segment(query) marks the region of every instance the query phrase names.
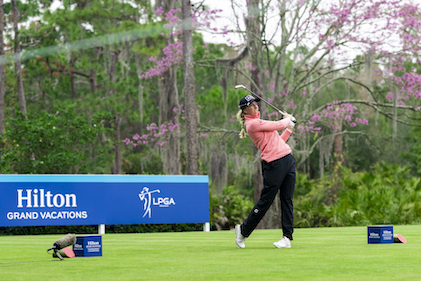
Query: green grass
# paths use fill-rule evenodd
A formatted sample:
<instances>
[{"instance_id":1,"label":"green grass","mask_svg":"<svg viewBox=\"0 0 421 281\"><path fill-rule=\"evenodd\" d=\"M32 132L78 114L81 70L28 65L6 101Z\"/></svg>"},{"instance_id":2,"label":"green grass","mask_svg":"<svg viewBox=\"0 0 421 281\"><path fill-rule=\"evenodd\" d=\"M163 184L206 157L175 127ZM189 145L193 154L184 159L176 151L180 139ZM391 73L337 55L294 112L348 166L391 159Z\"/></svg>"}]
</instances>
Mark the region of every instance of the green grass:
<instances>
[{"instance_id":1,"label":"green grass","mask_svg":"<svg viewBox=\"0 0 421 281\"><path fill-rule=\"evenodd\" d=\"M103 236L103 257L65 259L63 262L53 258L45 252L61 235L21 236L0 236L0 280L171 280L348 280L419 280L421 275L421 225L409 225L407 226L394 226L394 233L400 233L408 240L408 244L367 244L367 227L317 228L295 229L294 238L291 249L276 249L271 244L280 238L281 230L256 230L246 241L246 249L238 249L234 242L234 231L134 234L107 234Z\"/></svg>"}]
</instances>

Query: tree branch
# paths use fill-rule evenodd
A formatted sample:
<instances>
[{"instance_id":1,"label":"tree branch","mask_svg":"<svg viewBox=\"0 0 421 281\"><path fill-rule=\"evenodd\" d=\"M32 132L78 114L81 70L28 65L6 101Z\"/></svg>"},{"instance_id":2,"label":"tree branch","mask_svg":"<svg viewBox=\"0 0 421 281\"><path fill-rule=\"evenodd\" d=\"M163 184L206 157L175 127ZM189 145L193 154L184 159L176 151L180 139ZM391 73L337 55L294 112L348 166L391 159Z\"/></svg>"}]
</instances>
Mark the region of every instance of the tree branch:
<instances>
[{"instance_id":1,"label":"tree branch","mask_svg":"<svg viewBox=\"0 0 421 281\"><path fill-rule=\"evenodd\" d=\"M369 135L363 132L359 131L345 131L347 130L327 135L326 135L317 139L313 144L309 150L305 151L300 151L299 153L303 154L298 164L297 163L297 167L301 166L307 159L311 154L320 141L329 137L334 137L338 135L352 134L357 135L361 135L365 136L368 140L370 140Z\"/></svg>"},{"instance_id":2,"label":"tree branch","mask_svg":"<svg viewBox=\"0 0 421 281\"><path fill-rule=\"evenodd\" d=\"M393 104L387 104L383 103L373 102L362 100L342 100L344 101L339 101L335 104L342 104L346 103L355 104L363 104L371 107L377 111L381 114L393 120L393 118L392 114L386 112L378 107L393 108L395 107ZM396 105L396 107L402 109L407 110L411 110L415 112L419 112L421 111L419 107L415 106L403 105ZM421 126L421 124L405 122L405 121L399 119L395 120L399 123L411 126ZM314 113L319 112L328 106L327 104L318 108L312 112L309 116L314 115ZM406 116L411 119L413 118Z\"/></svg>"}]
</instances>

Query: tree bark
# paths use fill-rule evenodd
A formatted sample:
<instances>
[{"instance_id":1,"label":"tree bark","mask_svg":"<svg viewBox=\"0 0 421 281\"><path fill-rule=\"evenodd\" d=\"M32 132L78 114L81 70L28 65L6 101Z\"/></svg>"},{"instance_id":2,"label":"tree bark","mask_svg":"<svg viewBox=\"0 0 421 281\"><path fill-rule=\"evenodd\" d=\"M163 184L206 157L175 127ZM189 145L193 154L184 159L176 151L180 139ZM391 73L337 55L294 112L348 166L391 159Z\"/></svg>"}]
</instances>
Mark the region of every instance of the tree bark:
<instances>
[{"instance_id":1,"label":"tree bark","mask_svg":"<svg viewBox=\"0 0 421 281\"><path fill-rule=\"evenodd\" d=\"M247 2L248 16L245 21L246 22L247 38L247 45L250 54L252 67L251 74L251 79L253 82L250 87L252 91L261 95L258 88L261 86L260 79L261 76L259 71L261 70L258 66L262 64L260 63L261 57L261 44L259 41L261 34L259 18L260 14L259 5L259 0L251 0ZM263 180L261 167L260 152L256 146L253 151L255 160L254 163L254 175L253 179L254 183L254 200L256 204L259 199L263 188ZM258 225L256 229L262 229L266 228L268 217L272 212L272 207L271 207ZM260 107L261 103L259 101L260 112L261 110L261 116L265 116L263 112L264 108Z\"/></svg>"},{"instance_id":2,"label":"tree bark","mask_svg":"<svg viewBox=\"0 0 421 281\"><path fill-rule=\"evenodd\" d=\"M121 165L122 160L121 159L121 138L120 129L122 117L119 113L114 110L115 118L115 144L114 148L115 154L114 165L112 168L112 172L115 174L121 174L122 170ZM108 72L110 80L114 85L116 81L116 76L118 56L119 52L112 49L110 49L108 53L109 59L109 65ZM109 90L109 95L113 97L115 90L113 84Z\"/></svg>"},{"instance_id":3,"label":"tree bark","mask_svg":"<svg viewBox=\"0 0 421 281\"><path fill-rule=\"evenodd\" d=\"M336 164L342 165L343 163L344 158L343 157L343 151L342 147L343 143L343 135L339 133L343 132L342 131L342 125L341 123L337 123L335 130L335 133L337 133L334 138L334 152Z\"/></svg>"},{"instance_id":4,"label":"tree bark","mask_svg":"<svg viewBox=\"0 0 421 281\"><path fill-rule=\"evenodd\" d=\"M4 103L5 101L5 69L4 64L0 64L0 134L4 133L5 121L4 109L5 105ZM0 57L4 56L4 40L3 36L4 28L4 17L3 0L0 0Z\"/></svg>"},{"instance_id":5,"label":"tree bark","mask_svg":"<svg viewBox=\"0 0 421 281\"><path fill-rule=\"evenodd\" d=\"M143 86L141 81L139 78L138 97L138 102L139 114L140 122L142 125L143 121ZM141 65L140 54L137 52L135 52L135 58L137 75L140 76L142 73Z\"/></svg>"},{"instance_id":6,"label":"tree bark","mask_svg":"<svg viewBox=\"0 0 421 281\"><path fill-rule=\"evenodd\" d=\"M26 116L27 113L26 104L23 85L22 74L20 55L21 49L20 51L19 32L18 26L19 18L19 12L17 8L17 0L12 0L13 20L13 29L15 34L14 41L15 64L15 72L17 83L17 90L20 109Z\"/></svg>"},{"instance_id":7,"label":"tree bark","mask_svg":"<svg viewBox=\"0 0 421 281\"><path fill-rule=\"evenodd\" d=\"M97 91L97 87L95 75L95 69L91 69L90 71L89 80L91 84L92 93L96 93Z\"/></svg>"},{"instance_id":8,"label":"tree bark","mask_svg":"<svg viewBox=\"0 0 421 281\"><path fill-rule=\"evenodd\" d=\"M343 140L342 127L343 121L341 117L340 119L338 119L334 120L334 124L335 128L334 130L336 135L335 134L334 141L334 154L336 158L335 163L337 165L342 165L344 160L343 153ZM335 110L339 113L340 107L341 106L337 106Z\"/></svg>"},{"instance_id":9,"label":"tree bark","mask_svg":"<svg viewBox=\"0 0 421 281\"><path fill-rule=\"evenodd\" d=\"M177 114L173 109L179 107L179 96L177 88L176 66L170 66L159 78L159 88L160 92L159 101L159 125L165 125L171 122L175 122ZM181 174L180 153L180 140L176 131L172 132L170 130L167 134L167 143L160 148L160 153L163 164L163 172L166 174L172 174L174 175ZM165 12L168 12L172 9L176 8L177 1L172 0L162 2L163 7ZM174 37L171 35L165 39L166 45L174 44Z\"/></svg>"},{"instance_id":10,"label":"tree bark","mask_svg":"<svg viewBox=\"0 0 421 281\"><path fill-rule=\"evenodd\" d=\"M191 4L190 0L182 0L183 38L183 50L184 72L184 87L186 107L185 114L186 112L186 127L187 149L187 174L194 175L199 174L198 155L197 122L195 94L194 73L193 59L192 36Z\"/></svg>"},{"instance_id":11,"label":"tree bark","mask_svg":"<svg viewBox=\"0 0 421 281\"><path fill-rule=\"evenodd\" d=\"M70 71L71 90L71 97L72 99L76 99L76 89L74 75L73 71ZM70 61L70 68L73 70L76 59L72 54L72 57Z\"/></svg>"},{"instance_id":12,"label":"tree bark","mask_svg":"<svg viewBox=\"0 0 421 281\"><path fill-rule=\"evenodd\" d=\"M221 196L225 187L226 187L228 178L228 164L227 166L228 161L226 152L227 148L225 142L216 149L211 152L210 159L209 164L210 162L210 166L208 169L208 173L211 180L213 184L211 185L213 186L212 195Z\"/></svg>"},{"instance_id":13,"label":"tree bark","mask_svg":"<svg viewBox=\"0 0 421 281\"><path fill-rule=\"evenodd\" d=\"M120 130L122 118L121 116L117 114L115 120L115 131L116 129L115 136L115 157L114 174L121 174L122 172L122 167L121 162L122 164L121 157L121 130Z\"/></svg>"},{"instance_id":14,"label":"tree bark","mask_svg":"<svg viewBox=\"0 0 421 281\"><path fill-rule=\"evenodd\" d=\"M178 107L178 93L176 79L176 71L175 66L171 66L168 70L165 71L159 79L159 90L160 88L159 105L160 110L159 119L159 125L167 124L171 121L174 121L177 114L173 109ZM168 141L161 149L161 157L163 164L163 172L166 174L181 174L180 165L180 141L175 131L167 133L168 137Z\"/></svg>"}]
</instances>

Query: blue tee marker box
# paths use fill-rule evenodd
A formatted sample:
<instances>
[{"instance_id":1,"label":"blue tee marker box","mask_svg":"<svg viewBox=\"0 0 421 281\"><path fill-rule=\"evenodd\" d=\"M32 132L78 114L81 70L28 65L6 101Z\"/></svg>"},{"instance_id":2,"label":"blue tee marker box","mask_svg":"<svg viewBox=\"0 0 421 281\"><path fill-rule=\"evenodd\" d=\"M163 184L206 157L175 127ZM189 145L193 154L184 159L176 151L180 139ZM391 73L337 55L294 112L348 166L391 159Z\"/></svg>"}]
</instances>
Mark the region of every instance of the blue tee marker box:
<instances>
[{"instance_id":1,"label":"blue tee marker box","mask_svg":"<svg viewBox=\"0 0 421 281\"><path fill-rule=\"evenodd\" d=\"M385 244L394 243L393 232L393 226L391 225L370 225L372 226L367 226L368 244Z\"/></svg>"},{"instance_id":2,"label":"blue tee marker box","mask_svg":"<svg viewBox=\"0 0 421 281\"><path fill-rule=\"evenodd\" d=\"M74 245L73 246L73 250L75 254L75 257L91 257L102 256L102 236L100 235L88 235L84 236L76 236L76 241Z\"/></svg>"}]
</instances>

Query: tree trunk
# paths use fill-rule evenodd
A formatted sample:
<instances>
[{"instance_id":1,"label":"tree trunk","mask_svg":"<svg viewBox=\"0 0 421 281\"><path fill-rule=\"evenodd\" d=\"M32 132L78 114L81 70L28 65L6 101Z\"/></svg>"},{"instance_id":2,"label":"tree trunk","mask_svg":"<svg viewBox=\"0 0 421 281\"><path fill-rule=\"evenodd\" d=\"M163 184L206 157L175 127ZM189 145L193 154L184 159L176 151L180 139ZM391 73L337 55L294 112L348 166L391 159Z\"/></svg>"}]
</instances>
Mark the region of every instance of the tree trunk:
<instances>
[{"instance_id":1,"label":"tree trunk","mask_svg":"<svg viewBox=\"0 0 421 281\"><path fill-rule=\"evenodd\" d=\"M96 93L97 91L97 87L95 75L95 69L91 69L90 72L89 80L90 80L91 85L92 93Z\"/></svg>"},{"instance_id":2,"label":"tree trunk","mask_svg":"<svg viewBox=\"0 0 421 281\"><path fill-rule=\"evenodd\" d=\"M12 0L13 18L13 28L15 35L14 42L15 64L15 72L17 83L17 90L20 109L26 116L27 111L22 78L22 71L21 66L20 55L21 49L20 51L19 34L18 24L19 20L19 13L17 7L17 0Z\"/></svg>"},{"instance_id":3,"label":"tree trunk","mask_svg":"<svg viewBox=\"0 0 421 281\"><path fill-rule=\"evenodd\" d=\"M184 72L184 87L186 107L185 111L186 115L186 127L187 149L187 174L194 175L199 174L198 155L197 122L195 94L194 73L193 59L192 36L191 4L190 0L182 0L183 38L183 50Z\"/></svg>"},{"instance_id":4,"label":"tree trunk","mask_svg":"<svg viewBox=\"0 0 421 281\"><path fill-rule=\"evenodd\" d=\"M334 132L337 133L334 137L334 154L336 158L335 163L337 165L342 165L344 160L343 155L343 135L341 134L342 130L342 125L343 121L341 117L340 119L338 119L334 120L334 125L335 127ZM335 110L339 115L340 106L337 106Z\"/></svg>"},{"instance_id":5,"label":"tree trunk","mask_svg":"<svg viewBox=\"0 0 421 281\"><path fill-rule=\"evenodd\" d=\"M334 138L334 156L335 154L337 164L342 164L343 160L343 150L342 152L343 135L341 134L337 134ZM342 131L342 124L338 124L339 127L336 127L335 132L336 133L341 133Z\"/></svg>"},{"instance_id":6,"label":"tree trunk","mask_svg":"<svg viewBox=\"0 0 421 281\"><path fill-rule=\"evenodd\" d=\"M224 188L227 184L228 176L228 169L227 165L228 161L226 152L227 148L225 142L216 149L211 151L210 162L209 160L210 166L208 169L208 173L210 178L212 182L213 189L212 191L212 195L221 196L223 193Z\"/></svg>"},{"instance_id":7,"label":"tree trunk","mask_svg":"<svg viewBox=\"0 0 421 281\"><path fill-rule=\"evenodd\" d=\"M122 118L121 116L117 114L116 116L115 123L115 131L116 129L115 138L115 157L114 174L120 174L122 173L121 156L121 132L120 130Z\"/></svg>"},{"instance_id":8,"label":"tree trunk","mask_svg":"<svg viewBox=\"0 0 421 281\"><path fill-rule=\"evenodd\" d=\"M109 52L110 65L109 66L109 73L110 81L112 82L116 82L117 61L118 59L119 51L111 50ZM111 95L114 91L112 89Z\"/></svg>"},{"instance_id":9,"label":"tree trunk","mask_svg":"<svg viewBox=\"0 0 421 281\"><path fill-rule=\"evenodd\" d=\"M286 79L286 69L287 53L286 46L288 46L289 35L286 26L286 10L285 5L283 5L281 11L280 16L281 16L280 20L280 24L282 29L281 42L280 56L279 59L277 72L274 91L275 95L279 93L279 92L283 93L285 86L284 82Z\"/></svg>"},{"instance_id":10,"label":"tree trunk","mask_svg":"<svg viewBox=\"0 0 421 281\"><path fill-rule=\"evenodd\" d=\"M177 114L173 109L178 107L178 95L176 79L176 70L175 66L171 66L168 70L165 71L159 79L159 87L160 91L159 100L159 125L167 124L171 121L174 122ZM163 172L166 174L181 174L180 165L180 141L175 131L167 131L168 140L165 145L161 149L161 157L163 164Z\"/></svg>"},{"instance_id":11,"label":"tree trunk","mask_svg":"<svg viewBox=\"0 0 421 281\"><path fill-rule=\"evenodd\" d=\"M139 78L138 97L138 102L139 114L140 120L139 120L142 125L143 121L143 86L141 81ZM142 73L141 65L140 54L137 52L135 52L135 58L137 75L140 76Z\"/></svg>"},{"instance_id":12,"label":"tree trunk","mask_svg":"<svg viewBox=\"0 0 421 281\"><path fill-rule=\"evenodd\" d=\"M173 109L178 107L178 95L176 79L176 70L174 66L171 66L159 79L159 87L160 91L159 102L160 111L159 120L159 125L168 124L171 120L173 123L177 114ZM163 170L164 174L170 174L174 175L181 174L180 163L180 139L175 131L167 131L167 140L166 144L162 146L160 153L163 164Z\"/></svg>"},{"instance_id":13,"label":"tree trunk","mask_svg":"<svg viewBox=\"0 0 421 281\"><path fill-rule=\"evenodd\" d=\"M160 93L159 98L159 125L166 125L170 122L174 123L178 113L172 109L179 107L179 96L177 88L176 66L171 66L159 77L159 89ZM168 131L166 144L161 147L160 153L163 164L163 172L166 174L170 174L174 175L181 174L180 153L180 140L177 132ZM173 1L165 1L161 3L163 6L165 12L169 12L172 9L176 8L177 1L171 0ZM174 37L171 35L165 39L166 45L174 44ZM140 95L139 97L139 102L142 102ZM141 90L139 87L139 96ZM140 72L140 64L138 67Z\"/></svg>"},{"instance_id":14,"label":"tree trunk","mask_svg":"<svg viewBox=\"0 0 421 281\"><path fill-rule=\"evenodd\" d=\"M393 98L393 117L392 121L393 131L393 139L395 140L397 136L397 90L394 86L394 84L391 78L392 78L393 75L392 70L392 55L389 56L388 77L388 82L390 89L391 92L392 90Z\"/></svg>"},{"instance_id":15,"label":"tree trunk","mask_svg":"<svg viewBox=\"0 0 421 281\"><path fill-rule=\"evenodd\" d=\"M71 90L71 97L72 99L76 99L76 89L74 75L73 71L70 71ZM72 57L70 61L70 69L74 69L74 66L76 59L72 54Z\"/></svg>"},{"instance_id":16,"label":"tree trunk","mask_svg":"<svg viewBox=\"0 0 421 281\"><path fill-rule=\"evenodd\" d=\"M260 93L258 87L262 86L260 79L263 75L260 73L262 65L261 60L262 46L258 39L261 35L261 25L259 21L260 14L259 5L259 0L251 0L247 2L248 16L246 20L247 38L247 44L251 58L252 69L251 72L251 78L253 82L251 86L252 91L261 95L265 93ZM254 167L254 199L255 203L259 200L263 187L263 180L261 166L260 151L255 147L253 151L255 156ZM266 214L258 225L256 229L263 229L267 228L268 222L273 220L275 210L274 212L275 203L269 209ZM260 111L262 118L265 116L266 107L260 107Z\"/></svg>"},{"instance_id":17,"label":"tree trunk","mask_svg":"<svg viewBox=\"0 0 421 281\"><path fill-rule=\"evenodd\" d=\"M111 170L113 174L122 174L121 159L121 138L120 129L122 117L118 112L114 110L115 118L115 141L114 150L115 154L114 165ZM112 83L111 87L109 90L109 96L113 96L115 91L114 87L116 80L116 76L118 56L119 52L112 49L110 49L108 53L109 61L109 66L108 70L109 78Z\"/></svg>"},{"instance_id":18,"label":"tree trunk","mask_svg":"<svg viewBox=\"0 0 421 281\"><path fill-rule=\"evenodd\" d=\"M5 105L4 103L5 101L5 69L4 64L0 63L0 134L4 133L5 121L4 109ZM4 41L3 37L4 25L4 15L3 4L3 0L0 0L0 57L4 56Z\"/></svg>"}]
</instances>

